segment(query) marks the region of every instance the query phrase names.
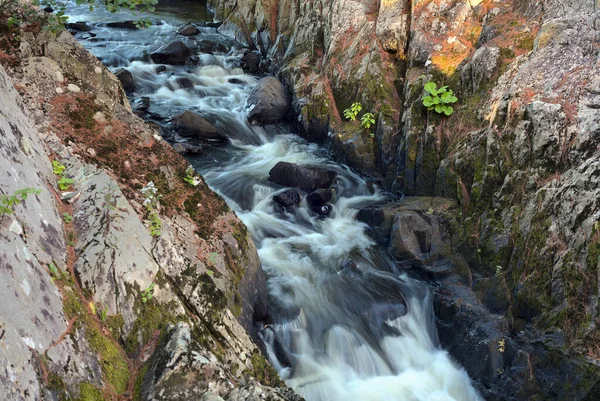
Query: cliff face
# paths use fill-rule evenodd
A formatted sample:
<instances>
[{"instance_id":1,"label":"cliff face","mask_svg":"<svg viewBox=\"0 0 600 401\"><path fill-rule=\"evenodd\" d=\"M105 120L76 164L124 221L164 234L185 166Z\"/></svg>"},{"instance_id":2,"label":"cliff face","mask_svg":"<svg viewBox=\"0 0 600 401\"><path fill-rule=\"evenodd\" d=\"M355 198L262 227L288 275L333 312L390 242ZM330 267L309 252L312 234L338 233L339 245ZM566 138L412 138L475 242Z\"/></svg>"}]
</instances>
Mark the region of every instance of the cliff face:
<instances>
[{"instance_id":1,"label":"cliff face","mask_svg":"<svg viewBox=\"0 0 600 401\"><path fill-rule=\"evenodd\" d=\"M197 177L198 185L191 185L187 163L150 127L132 113L119 81L64 30L56 34L31 28L18 32L19 53L9 54L10 69L0 68L0 166L0 201L9 208L0 214L0 361L0 398L8 400L190 399L273 400L294 399L245 331L252 331L252 317L265 302L264 280L254 246L243 225L224 202ZM10 195L16 195L20 202L12 205ZM27 188L29 196L18 195Z\"/></svg>"},{"instance_id":2,"label":"cliff face","mask_svg":"<svg viewBox=\"0 0 600 401\"><path fill-rule=\"evenodd\" d=\"M409 212L392 208L361 213L366 222L380 224L378 235L400 262L419 267L440 284L436 302L442 341L478 382L484 395L491 399L593 399L599 385L599 275L600 207L598 203L599 85L597 6L593 0L547 1L414 0L410 1L225 1L211 0L219 18L226 20L221 30L230 31L271 58L280 77L289 84L295 100L300 132L311 140L325 140L339 159L362 171L380 175L384 186L401 194L455 199L459 206L439 208L428 202L407 206ZM460 98L451 117L441 117L422 106L423 85L430 80L451 87ZM379 113L374 138L339 116L353 101L361 101L365 109ZM430 240L424 248L412 249L410 245L425 235ZM559 390L552 382L569 383Z\"/></svg>"}]
</instances>

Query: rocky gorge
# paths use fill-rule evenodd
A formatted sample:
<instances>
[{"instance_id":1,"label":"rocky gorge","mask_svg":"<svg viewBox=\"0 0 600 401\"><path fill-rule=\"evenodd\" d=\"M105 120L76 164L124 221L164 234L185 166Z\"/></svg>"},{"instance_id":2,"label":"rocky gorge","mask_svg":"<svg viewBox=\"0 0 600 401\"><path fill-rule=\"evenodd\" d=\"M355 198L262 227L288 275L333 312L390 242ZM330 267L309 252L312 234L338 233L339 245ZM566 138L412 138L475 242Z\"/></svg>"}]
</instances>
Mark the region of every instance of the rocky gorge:
<instances>
[{"instance_id":1,"label":"rocky gorge","mask_svg":"<svg viewBox=\"0 0 600 401\"><path fill-rule=\"evenodd\" d=\"M145 34L132 23L76 22L66 25L85 49L66 31L53 32L25 23L2 42L2 165L7 173L0 181L3 196L28 188L33 190L1 216L3 290L0 326L2 398L11 399L185 399L218 400L301 399L278 378L310 400L325 399L327 391L346 399L424 399L404 373L421 372L420 381L441 399L532 400L595 400L600 390L599 281L598 130L598 14L595 1L365 0L296 1L288 0L208 0L215 17L173 29L168 19L155 24L156 42L138 39ZM425 82L451 86L459 100L449 118L430 112L422 105ZM377 117L371 133L342 113L356 101ZM336 371L350 367L357 372L341 379ZM396 375L389 383L369 381ZM357 308L343 293L361 300Z\"/></svg>"}]
</instances>

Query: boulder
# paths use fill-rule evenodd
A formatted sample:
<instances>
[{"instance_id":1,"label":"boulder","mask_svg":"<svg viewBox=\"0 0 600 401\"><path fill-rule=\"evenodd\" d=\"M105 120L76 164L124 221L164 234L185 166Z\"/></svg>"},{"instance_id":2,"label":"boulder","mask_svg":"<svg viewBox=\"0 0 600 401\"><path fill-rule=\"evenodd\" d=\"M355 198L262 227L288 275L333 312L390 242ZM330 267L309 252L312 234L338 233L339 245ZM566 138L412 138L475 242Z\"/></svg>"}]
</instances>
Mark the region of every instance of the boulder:
<instances>
[{"instance_id":1,"label":"boulder","mask_svg":"<svg viewBox=\"0 0 600 401\"><path fill-rule=\"evenodd\" d=\"M228 39L219 35L210 35L196 41L196 43L200 52L212 54L213 53L225 53L229 52L233 44L233 43L227 40Z\"/></svg>"},{"instance_id":2,"label":"boulder","mask_svg":"<svg viewBox=\"0 0 600 401\"><path fill-rule=\"evenodd\" d=\"M133 76L130 71L124 68L119 68L113 73L120 81L122 86L126 93L130 93L135 90L135 86Z\"/></svg>"},{"instance_id":3,"label":"boulder","mask_svg":"<svg viewBox=\"0 0 600 401\"><path fill-rule=\"evenodd\" d=\"M187 24L179 29L177 32L178 35L187 36L192 36L197 34L200 32L198 28L195 25L191 24Z\"/></svg>"},{"instance_id":4,"label":"boulder","mask_svg":"<svg viewBox=\"0 0 600 401\"><path fill-rule=\"evenodd\" d=\"M329 188L319 188L307 195L307 202L310 206L314 206L316 207L325 205L330 202L333 197L333 190Z\"/></svg>"},{"instance_id":5,"label":"boulder","mask_svg":"<svg viewBox=\"0 0 600 401\"><path fill-rule=\"evenodd\" d=\"M276 77L266 77L261 79L248 98L247 104L250 108L248 119L251 123L260 125L274 123L284 119L290 108L290 98L286 88Z\"/></svg>"},{"instance_id":6,"label":"boulder","mask_svg":"<svg viewBox=\"0 0 600 401\"><path fill-rule=\"evenodd\" d=\"M155 71L157 74L160 73L165 72L167 69L168 68L164 65L160 65L156 67Z\"/></svg>"},{"instance_id":7,"label":"boulder","mask_svg":"<svg viewBox=\"0 0 600 401\"><path fill-rule=\"evenodd\" d=\"M157 51L151 54L151 58L154 63L165 64L184 64L189 56L193 53L190 50L183 42L179 41L175 41L158 49Z\"/></svg>"},{"instance_id":8,"label":"boulder","mask_svg":"<svg viewBox=\"0 0 600 401\"><path fill-rule=\"evenodd\" d=\"M194 87L194 83L189 79L187 78L181 77L176 79L176 82L179 87L185 89Z\"/></svg>"},{"instance_id":9,"label":"boulder","mask_svg":"<svg viewBox=\"0 0 600 401\"><path fill-rule=\"evenodd\" d=\"M241 58L243 69L247 72L254 74L258 74L260 71L260 63L261 59L260 55L254 52L249 51Z\"/></svg>"},{"instance_id":10,"label":"boulder","mask_svg":"<svg viewBox=\"0 0 600 401\"><path fill-rule=\"evenodd\" d=\"M199 139L211 141L224 141L226 138L218 132L215 127L201 116L193 112L187 110L171 120L176 127L180 135L186 137L193 137Z\"/></svg>"},{"instance_id":11,"label":"boulder","mask_svg":"<svg viewBox=\"0 0 600 401\"><path fill-rule=\"evenodd\" d=\"M395 215L391 233L390 252L394 258L398 260L411 259L422 259L423 255L430 252L431 248L432 227L417 212L411 211L401 211Z\"/></svg>"},{"instance_id":12,"label":"boulder","mask_svg":"<svg viewBox=\"0 0 600 401\"><path fill-rule=\"evenodd\" d=\"M110 22L105 25L108 27L113 28L126 29L131 30L135 30L139 29L139 28L136 22L131 20L127 20L127 21L114 22Z\"/></svg>"},{"instance_id":13,"label":"boulder","mask_svg":"<svg viewBox=\"0 0 600 401\"><path fill-rule=\"evenodd\" d=\"M284 207L298 206L301 200L300 194L294 189L290 189L283 192L277 194L273 196L273 200L280 205Z\"/></svg>"},{"instance_id":14,"label":"boulder","mask_svg":"<svg viewBox=\"0 0 600 401\"><path fill-rule=\"evenodd\" d=\"M278 162L269 172L269 181L273 182L282 186L299 188L304 191L311 192L319 188L329 188L337 177L337 173L319 168L312 168L300 166L292 163L284 162Z\"/></svg>"},{"instance_id":15,"label":"boulder","mask_svg":"<svg viewBox=\"0 0 600 401\"><path fill-rule=\"evenodd\" d=\"M149 108L150 104L150 98L145 96L135 100L132 104L132 108L134 109L134 113L136 111L141 111L141 112L145 111Z\"/></svg>"},{"instance_id":16,"label":"boulder","mask_svg":"<svg viewBox=\"0 0 600 401\"><path fill-rule=\"evenodd\" d=\"M66 23L64 27L71 31L86 32L90 32L93 28L86 23L84 22L75 22L73 23Z\"/></svg>"}]
</instances>

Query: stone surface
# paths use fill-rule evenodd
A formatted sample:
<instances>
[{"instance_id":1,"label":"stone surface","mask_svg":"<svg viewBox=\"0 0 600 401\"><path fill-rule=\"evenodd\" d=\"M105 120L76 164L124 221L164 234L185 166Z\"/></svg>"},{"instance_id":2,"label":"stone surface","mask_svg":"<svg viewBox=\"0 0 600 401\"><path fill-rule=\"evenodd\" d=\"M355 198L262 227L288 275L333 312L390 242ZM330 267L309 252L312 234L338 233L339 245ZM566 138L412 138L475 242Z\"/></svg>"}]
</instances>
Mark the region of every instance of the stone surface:
<instances>
[{"instance_id":1,"label":"stone surface","mask_svg":"<svg viewBox=\"0 0 600 401\"><path fill-rule=\"evenodd\" d=\"M191 137L202 140L215 141L222 141L226 139L222 136L214 126L199 115L191 111L187 110L179 115L174 117L172 121L177 128L179 133L183 136L187 137Z\"/></svg>"},{"instance_id":2,"label":"stone surface","mask_svg":"<svg viewBox=\"0 0 600 401\"><path fill-rule=\"evenodd\" d=\"M178 29L177 33L178 35L189 36L197 35L200 31L195 25L191 24L188 24Z\"/></svg>"},{"instance_id":3,"label":"stone surface","mask_svg":"<svg viewBox=\"0 0 600 401\"><path fill-rule=\"evenodd\" d=\"M152 61L158 64L184 64L191 55L191 51L183 42L179 41L175 41L160 48L151 54Z\"/></svg>"},{"instance_id":4,"label":"stone surface","mask_svg":"<svg viewBox=\"0 0 600 401\"><path fill-rule=\"evenodd\" d=\"M290 99L286 88L276 77L267 77L261 79L252 92L247 100L247 104L250 109L248 116L248 120L252 123L261 124L271 124L283 120L286 116L290 108Z\"/></svg>"},{"instance_id":5,"label":"stone surface","mask_svg":"<svg viewBox=\"0 0 600 401\"><path fill-rule=\"evenodd\" d=\"M332 185L337 175L335 172L317 168L309 168L286 162L278 162L269 172L269 181L270 181L282 186L295 187L307 192L311 192L319 188L327 188Z\"/></svg>"},{"instance_id":6,"label":"stone surface","mask_svg":"<svg viewBox=\"0 0 600 401\"><path fill-rule=\"evenodd\" d=\"M119 68L114 73L119 80L122 86L126 93L130 93L135 91L135 85L133 76L129 70L123 68Z\"/></svg>"}]
</instances>

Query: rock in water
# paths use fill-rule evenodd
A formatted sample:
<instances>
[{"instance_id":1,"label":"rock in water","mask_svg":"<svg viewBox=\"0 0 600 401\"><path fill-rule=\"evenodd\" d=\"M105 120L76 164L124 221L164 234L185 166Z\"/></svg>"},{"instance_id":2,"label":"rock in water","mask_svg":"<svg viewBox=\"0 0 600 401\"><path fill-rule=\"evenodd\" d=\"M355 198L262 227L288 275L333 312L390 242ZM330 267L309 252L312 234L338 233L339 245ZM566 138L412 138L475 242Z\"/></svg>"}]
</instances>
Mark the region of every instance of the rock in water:
<instances>
[{"instance_id":1,"label":"rock in water","mask_svg":"<svg viewBox=\"0 0 600 401\"><path fill-rule=\"evenodd\" d=\"M182 41L176 41L162 47L155 52L151 54L151 58L154 63L161 64L184 64L189 56L192 54L190 50Z\"/></svg>"},{"instance_id":2,"label":"rock in water","mask_svg":"<svg viewBox=\"0 0 600 401\"><path fill-rule=\"evenodd\" d=\"M335 172L317 168L309 168L286 162L278 162L269 172L269 181L273 182L280 185L288 187L296 187L307 192L311 192L319 188L327 188L332 185L337 176Z\"/></svg>"},{"instance_id":3,"label":"rock in water","mask_svg":"<svg viewBox=\"0 0 600 401\"><path fill-rule=\"evenodd\" d=\"M199 139L211 141L224 141L226 138L218 132L215 127L201 116L193 112L186 110L185 112L173 118L172 122L177 128L180 135L187 137L193 137Z\"/></svg>"},{"instance_id":4,"label":"rock in water","mask_svg":"<svg viewBox=\"0 0 600 401\"><path fill-rule=\"evenodd\" d=\"M128 21L113 22L107 23L106 26L112 28L126 29L131 30L135 30L139 29L137 23L131 20L126 20Z\"/></svg>"},{"instance_id":5,"label":"rock in water","mask_svg":"<svg viewBox=\"0 0 600 401\"><path fill-rule=\"evenodd\" d=\"M323 188L319 188L307 195L307 203L311 206L322 206L330 202L333 197L333 193L332 189L328 188L327 189Z\"/></svg>"},{"instance_id":6,"label":"rock in water","mask_svg":"<svg viewBox=\"0 0 600 401\"><path fill-rule=\"evenodd\" d=\"M294 189L290 189L273 196L273 200L279 204L284 207L297 206L299 205L301 198L299 193Z\"/></svg>"},{"instance_id":7,"label":"rock in water","mask_svg":"<svg viewBox=\"0 0 600 401\"><path fill-rule=\"evenodd\" d=\"M178 30L177 33L178 35L187 36L192 36L197 34L200 32L198 28L194 25L192 24L188 24Z\"/></svg>"},{"instance_id":8,"label":"rock in water","mask_svg":"<svg viewBox=\"0 0 600 401\"><path fill-rule=\"evenodd\" d=\"M248 119L251 123L255 123L260 125L274 123L279 121L285 118L290 108L290 98L286 88L276 77L266 77L261 79L250 95L247 103L251 108Z\"/></svg>"},{"instance_id":9,"label":"rock in water","mask_svg":"<svg viewBox=\"0 0 600 401\"><path fill-rule=\"evenodd\" d=\"M122 86L126 93L130 93L134 91L135 90L135 86L133 77L130 71L124 68L120 68L114 72L114 75L118 78L121 83Z\"/></svg>"}]
</instances>

